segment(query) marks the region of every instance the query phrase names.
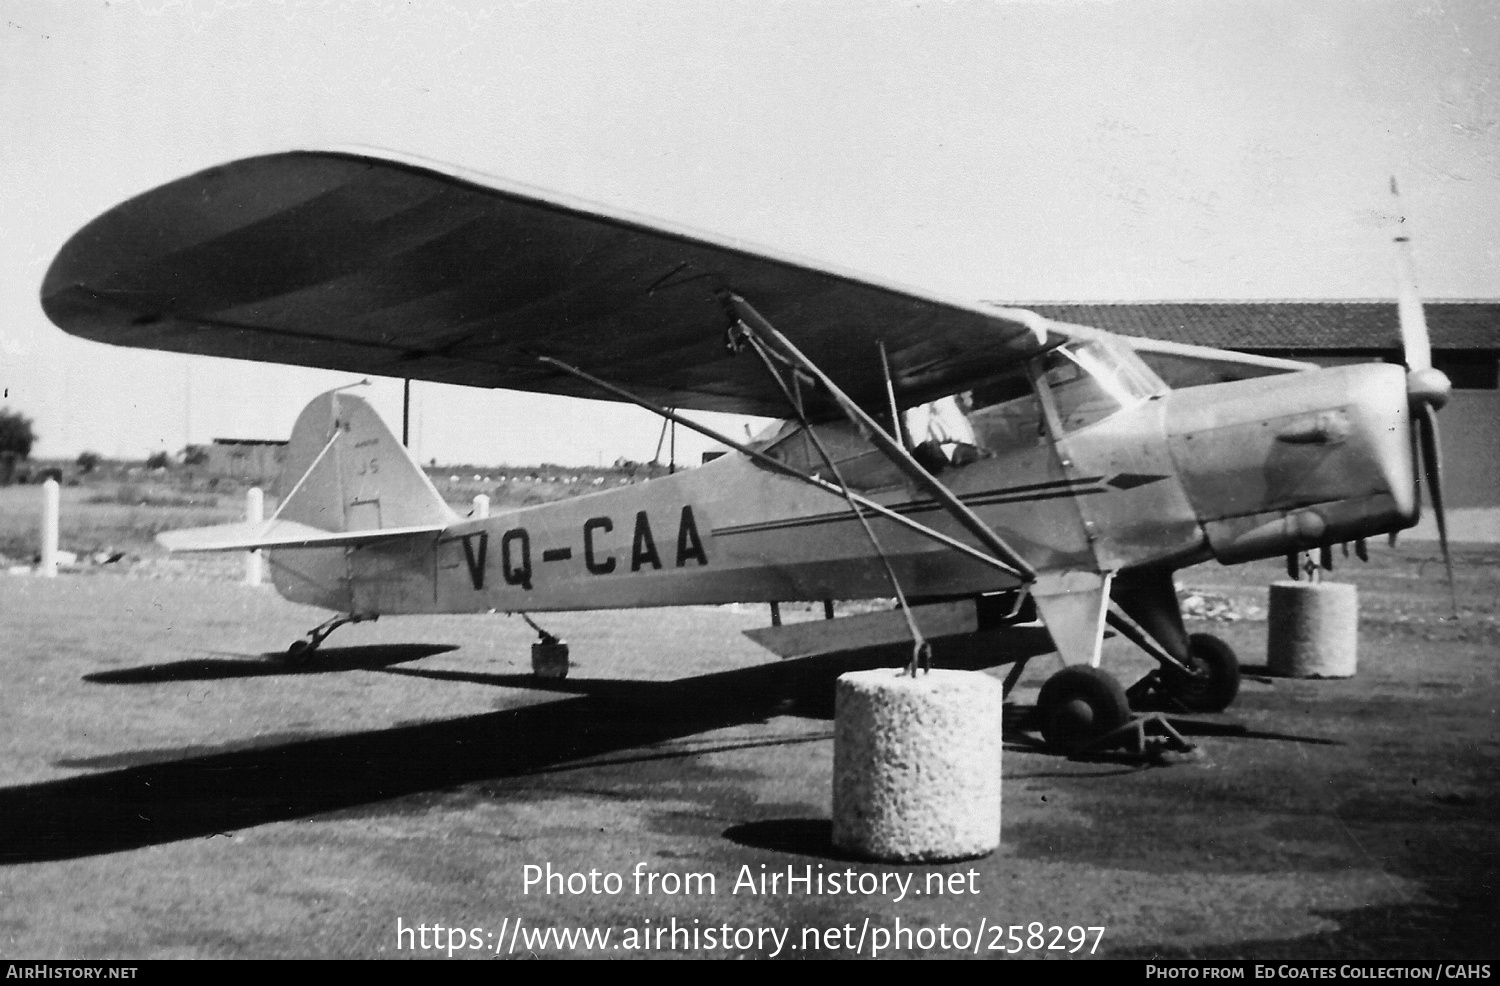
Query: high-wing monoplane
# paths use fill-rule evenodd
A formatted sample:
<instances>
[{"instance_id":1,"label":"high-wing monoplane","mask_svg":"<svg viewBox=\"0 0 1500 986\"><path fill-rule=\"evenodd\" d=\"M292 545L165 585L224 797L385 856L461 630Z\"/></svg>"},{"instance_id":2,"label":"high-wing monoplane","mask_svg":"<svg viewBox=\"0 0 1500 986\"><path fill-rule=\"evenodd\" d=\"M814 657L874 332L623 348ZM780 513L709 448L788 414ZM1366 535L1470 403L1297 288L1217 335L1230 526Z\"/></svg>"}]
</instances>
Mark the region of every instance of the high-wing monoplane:
<instances>
[{"instance_id":1,"label":"high-wing monoplane","mask_svg":"<svg viewBox=\"0 0 1500 986\"><path fill-rule=\"evenodd\" d=\"M338 390L316 397L295 422L277 510L270 521L170 533L162 540L175 550L266 550L281 594L338 614L290 650L304 658L339 624L398 613L508 612L896 597L896 610L759 630L756 639L784 655L910 639L913 668L931 660L932 644L1041 620L1065 666L1045 683L1037 703L1047 739L1070 745L1117 728L1130 714L1122 685L1100 666L1101 640L1110 626L1160 662L1151 684L1185 709L1216 711L1234 701L1240 677L1234 652L1214 636L1186 633L1173 583L1175 570L1210 559L1231 563L1356 542L1415 524L1422 463L1446 548L1435 414L1450 386L1432 364L1420 303L1405 276L1400 304L1406 363L1329 367L1121 336L1015 309L956 300L456 169L382 153L292 152L237 161L172 182L111 209L77 233L54 259L41 292L45 313L66 332L107 343L485 387L630 401L699 431L683 408L777 417L779 423L746 442L714 434L734 451L696 469L563 501L463 519L447 506L417 464L363 399ZM1154 367L1187 363L1223 382L1173 389Z\"/></svg>"}]
</instances>

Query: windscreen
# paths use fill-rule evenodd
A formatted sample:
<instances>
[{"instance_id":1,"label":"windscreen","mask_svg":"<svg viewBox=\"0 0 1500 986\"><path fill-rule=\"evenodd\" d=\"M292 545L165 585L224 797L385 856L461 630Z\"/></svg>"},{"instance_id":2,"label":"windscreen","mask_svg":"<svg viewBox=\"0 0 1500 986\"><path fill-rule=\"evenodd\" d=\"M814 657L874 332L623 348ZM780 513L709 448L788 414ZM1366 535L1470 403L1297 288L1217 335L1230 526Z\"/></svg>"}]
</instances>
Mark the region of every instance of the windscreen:
<instances>
[{"instance_id":1,"label":"windscreen","mask_svg":"<svg viewBox=\"0 0 1500 986\"><path fill-rule=\"evenodd\" d=\"M1134 406L1165 390L1165 385L1137 359L1128 358L1100 340L1067 344L1041 357L1041 376L1052 395L1064 432L1071 432L1092 424L1124 408Z\"/></svg>"}]
</instances>

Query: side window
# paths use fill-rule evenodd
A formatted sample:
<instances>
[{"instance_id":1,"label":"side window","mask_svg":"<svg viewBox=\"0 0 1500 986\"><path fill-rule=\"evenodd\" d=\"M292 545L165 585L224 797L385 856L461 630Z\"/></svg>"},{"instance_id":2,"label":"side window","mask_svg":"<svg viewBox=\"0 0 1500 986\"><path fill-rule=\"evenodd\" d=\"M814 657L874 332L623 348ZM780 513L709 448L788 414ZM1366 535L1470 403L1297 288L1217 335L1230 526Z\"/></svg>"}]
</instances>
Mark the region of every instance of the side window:
<instances>
[{"instance_id":1,"label":"side window","mask_svg":"<svg viewBox=\"0 0 1500 986\"><path fill-rule=\"evenodd\" d=\"M1012 371L977 388L969 395L971 406L969 418L978 445L992 452L998 453L1036 446L1045 438L1045 419L1039 402L1023 367L1017 367Z\"/></svg>"},{"instance_id":2,"label":"side window","mask_svg":"<svg viewBox=\"0 0 1500 986\"><path fill-rule=\"evenodd\" d=\"M948 468L969 465L983 457L967 413L970 406L968 394L960 393L911 408L903 414L903 424L914 458L931 472L939 472Z\"/></svg>"},{"instance_id":3,"label":"side window","mask_svg":"<svg viewBox=\"0 0 1500 986\"><path fill-rule=\"evenodd\" d=\"M849 426L840 422L817 425L815 431L846 482L856 490L873 490L898 485L903 481L902 474L889 460ZM779 429L760 449L765 454L800 471L831 482L835 479L812 440L800 426L793 422L783 422Z\"/></svg>"}]
</instances>

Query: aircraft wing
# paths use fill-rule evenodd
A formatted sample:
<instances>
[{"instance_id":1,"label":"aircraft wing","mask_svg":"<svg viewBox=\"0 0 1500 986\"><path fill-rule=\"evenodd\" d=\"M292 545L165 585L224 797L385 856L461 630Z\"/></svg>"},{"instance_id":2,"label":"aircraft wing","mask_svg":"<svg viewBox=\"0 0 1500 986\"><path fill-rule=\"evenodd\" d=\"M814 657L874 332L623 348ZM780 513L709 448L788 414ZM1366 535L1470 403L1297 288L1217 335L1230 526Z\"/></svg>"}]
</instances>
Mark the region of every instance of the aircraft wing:
<instances>
[{"instance_id":1,"label":"aircraft wing","mask_svg":"<svg viewBox=\"0 0 1500 986\"><path fill-rule=\"evenodd\" d=\"M724 291L741 295L863 406L886 406L877 342L885 345L900 405L910 406L954 392L1069 337L1075 331L1027 312L950 299L461 170L377 152L295 152L239 160L183 178L123 203L84 227L59 252L44 281L41 304L52 321L74 335L118 345L345 370L360 373L595 398L604 396L590 385L537 362L538 355L556 358L667 406L781 417L785 401L753 353L736 356L727 349Z\"/></svg>"},{"instance_id":2,"label":"aircraft wing","mask_svg":"<svg viewBox=\"0 0 1500 986\"><path fill-rule=\"evenodd\" d=\"M1316 363L1221 350L1214 348L1139 337L1128 337L1127 341L1164 381L1175 389L1313 369L1318 368Z\"/></svg>"}]
</instances>

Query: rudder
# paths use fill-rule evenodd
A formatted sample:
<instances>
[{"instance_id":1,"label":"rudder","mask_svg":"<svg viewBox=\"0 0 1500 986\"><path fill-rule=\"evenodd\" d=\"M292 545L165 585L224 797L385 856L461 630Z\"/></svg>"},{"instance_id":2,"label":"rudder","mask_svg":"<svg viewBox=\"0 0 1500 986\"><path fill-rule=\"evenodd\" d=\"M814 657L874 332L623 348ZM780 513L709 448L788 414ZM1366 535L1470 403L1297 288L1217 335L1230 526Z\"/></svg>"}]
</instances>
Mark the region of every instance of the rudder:
<instances>
[{"instance_id":1,"label":"rudder","mask_svg":"<svg viewBox=\"0 0 1500 986\"><path fill-rule=\"evenodd\" d=\"M398 442L366 400L336 390L319 395L303 410L294 426L277 492L285 499L279 516L332 532L375 530L450 523L458 519L407 450Z\"/></svg>"},{"instance_id":2,"label":"rudder","mask_svg":"<svg viewBox=\"0 0 1500 986\"><path fill-rule=\"evenodd\" d=\"M450 524L458 518L439 495L424 472L364 398L332 390L313 399L298 416L289 441L278 490L283 502L277 516L334 533ZM280 594L287 599L338 611L350 611L354 607L346 548L316 548L303 550L267 552L272 576Z\"/></svg>"}]
</instances>

